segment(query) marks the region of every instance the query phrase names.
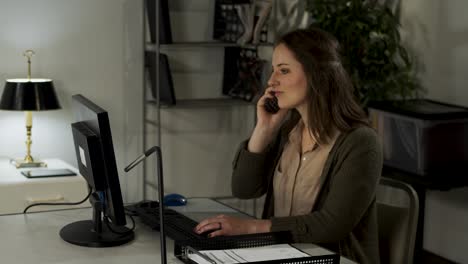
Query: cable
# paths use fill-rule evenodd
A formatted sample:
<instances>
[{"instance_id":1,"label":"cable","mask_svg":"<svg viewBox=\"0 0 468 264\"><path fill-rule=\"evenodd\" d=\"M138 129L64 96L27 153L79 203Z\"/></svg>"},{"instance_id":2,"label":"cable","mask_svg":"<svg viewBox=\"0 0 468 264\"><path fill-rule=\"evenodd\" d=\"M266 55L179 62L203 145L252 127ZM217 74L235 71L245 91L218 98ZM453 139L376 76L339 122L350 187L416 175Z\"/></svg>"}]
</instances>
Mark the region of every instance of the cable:
<instances>
[{"instance_id":1,"label":"cable","mask_svg":"<svg viewBox=\"0 0 468 264\"><path fill-rule=\"evenodd\" d=\"M132 226L128 231L122 232L117 231L111 228L109 218L108 216L105 216L105 220L104 221L106 225L108 228L112 233L125 235L130 233L133 232L136 226L135 223L135 221L132 215L126 214L130 218L132 222Z\"/></svg>"},{"instance_id":2,"label":"cable","mask_svg":"<svg viewBox=\"0 0 468 264\"><path fill-rule=\"evenodd\" d=\"M36 206L45 205L49 205L53 206L58 205L78 205L83 203L91 196L92 192L92 188L89 186L88 185L89 192L86 197L82 200L78 202L64 203L39 203L31 204L24 209L23 213L26 213L29 208Z\"/></svg>"}]
</instances>

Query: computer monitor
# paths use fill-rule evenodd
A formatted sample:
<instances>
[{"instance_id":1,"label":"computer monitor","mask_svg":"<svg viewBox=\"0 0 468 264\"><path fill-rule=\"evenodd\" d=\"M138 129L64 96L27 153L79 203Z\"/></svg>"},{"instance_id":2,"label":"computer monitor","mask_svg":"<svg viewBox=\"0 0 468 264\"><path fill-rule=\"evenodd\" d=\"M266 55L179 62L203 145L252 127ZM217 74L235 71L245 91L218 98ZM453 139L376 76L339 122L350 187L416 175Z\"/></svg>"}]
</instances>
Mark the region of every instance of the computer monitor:
<instances>
[{"instance_id":1,"label":"computer monitor","mask_svg":"<svg viewBox=\"0 0 468 264\"><path fill-rule=\"evenodd\" d=\"M72 131L78 165L80 173L86 180L91 190L90 201L93 207L93 219L71 223L60 230L60 236L66 241L78 245L92 247L107 247L121 245L134 239L134 232L125 227L126 221L114 151L109 119L106 111L85 97L79 94L72 96L75 121L72 125Z\"/></svg>"}]
</instances>

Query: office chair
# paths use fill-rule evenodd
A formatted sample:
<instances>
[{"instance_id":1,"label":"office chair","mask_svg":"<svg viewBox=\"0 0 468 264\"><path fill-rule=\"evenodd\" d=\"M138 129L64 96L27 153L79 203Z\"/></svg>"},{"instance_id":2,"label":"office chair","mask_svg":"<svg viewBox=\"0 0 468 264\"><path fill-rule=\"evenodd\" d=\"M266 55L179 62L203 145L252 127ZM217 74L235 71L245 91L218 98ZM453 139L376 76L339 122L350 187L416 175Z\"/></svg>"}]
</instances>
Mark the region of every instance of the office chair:
<instances>
[{"instance_id":1,"label":"office chair","mask_svg":"<svg viewBox=\"0 0 468 264\"><path fill-rule=\"evenodd\" d=\"M379 244L381 264L408 264L413 263L413 258L418 218L419 208L418 197L416 191L409 185L403 182L386 178L382 178L378 187L377 196Z\"/></svg>"}]
</instances>

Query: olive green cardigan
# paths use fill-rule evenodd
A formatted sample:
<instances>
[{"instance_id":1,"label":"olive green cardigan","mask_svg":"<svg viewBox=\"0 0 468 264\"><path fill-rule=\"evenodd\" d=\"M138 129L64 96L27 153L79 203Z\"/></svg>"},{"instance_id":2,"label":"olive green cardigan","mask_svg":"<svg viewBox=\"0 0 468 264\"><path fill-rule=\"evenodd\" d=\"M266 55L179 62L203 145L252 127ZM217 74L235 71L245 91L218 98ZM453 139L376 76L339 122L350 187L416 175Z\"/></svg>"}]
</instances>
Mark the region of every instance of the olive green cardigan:
<instances>
[{"instance_id":1,"label":"olive green cardigan","mask_svg":"<svg viewBox=\"0 0 468 264\"><path fill-rule=\"evenodd\" d=\"M275 218L274 213L272 179L289 131L281 131L274 142L270 144L265 153L258 154L249 152L247 148L248 140L242 143L233 161L232 191L234 196L243 199L257 198L266 193L263 215L264 219L270 218L272 222L271 231L291 231L295 243L314 243L322 246L360 263L379 264L376 196L376 190L381 174L383 159L381 145L374 130L367 127L359 127L339 136L330 152L321 176L322 186L312 211L306 215Z\"/></svg>"}]
</instances>

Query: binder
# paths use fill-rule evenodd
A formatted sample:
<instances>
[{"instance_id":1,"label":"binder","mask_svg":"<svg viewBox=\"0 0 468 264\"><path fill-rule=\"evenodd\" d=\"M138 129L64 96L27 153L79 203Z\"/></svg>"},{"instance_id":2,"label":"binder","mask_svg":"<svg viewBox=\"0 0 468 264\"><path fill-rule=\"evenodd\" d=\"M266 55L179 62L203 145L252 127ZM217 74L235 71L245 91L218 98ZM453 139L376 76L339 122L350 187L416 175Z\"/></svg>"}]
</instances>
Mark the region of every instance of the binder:
<instances>
[{"instance_id":1,"label":"binder","mask_svg":"<svg viewBox=\"0 0 468 264\"><path fill-rule=\"evenodd\" d=\"M145 52L145 64L146 70L148 74L152 97L156 100L159 97L161 104L168 105L175 105L176 101L173 80L169 64L168 58L167 54L159 53L159 94L157 93L156 88L156 71L158 67L156 67L156 61L155 54L151 52Z\"/></svg>"},{"instance_id":2,"label":"binder","mask_svg":"<svg viewBox=\"0 0 468 264\"><path fill-rule=\"evenodd\" d=\"M156 43L156 17L159 22L159 44L170 44L173 42L172 37L172 32L171 28L170 19L169 5L168 0L147 0L145 1L147 12L147 18L149 26L151 43ZM159 10L159 15L156 15L156 2L160 3Z\"/></svg>"},{"instance_id":3,"label":"binder","mask_svg":"<svg viewBox=\"0 0 468 264\"><path fill-rule=\"evenodd\" d=\"M218 237L202 239L181 241L175 241L174 254L181 261L188 264L196 264L198 263L189 258L189 254L194 254L198 255L208 263L216 264L220 264L220 262L212 259L199 251L205 250L232 249L252 248L279 244L283 244L291 242L291 236L289 232L270 232L272 233L267 233L243 235L234 236ZM328 254L326 255L301 257L297 258L271 260L265 261L258 261L250 262L248 263L263 264L269 263L276 264L290 264L339 264L340 258L339 254Z\"/></svg>"}]
</instances>

